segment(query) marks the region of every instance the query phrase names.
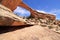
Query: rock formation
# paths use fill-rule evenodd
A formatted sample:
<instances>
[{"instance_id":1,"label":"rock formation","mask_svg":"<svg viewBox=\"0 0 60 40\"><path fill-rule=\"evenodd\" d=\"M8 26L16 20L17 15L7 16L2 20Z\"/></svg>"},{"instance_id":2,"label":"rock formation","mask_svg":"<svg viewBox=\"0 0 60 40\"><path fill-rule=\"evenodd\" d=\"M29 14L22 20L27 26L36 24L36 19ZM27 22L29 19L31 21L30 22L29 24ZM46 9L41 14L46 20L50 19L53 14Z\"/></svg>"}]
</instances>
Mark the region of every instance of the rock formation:
<instances>
[{"instance_id":1,"label":"rock formation","mask_svg":"<svg viewBox=\"0 0 60 40\"><path fill-rule=\"evenodd\" d=\"M50 20L55 20L56 18L54 15L41 13L36 11L32 9L28 6L21 1L23 0L17 0L19 1L13 0L1 0L0 2L2 2L0 3L13 11L17 6L20 6L30 11L31 13L31 17L38 18L36 19L40 18L44 19L48 18ZM18 24L15 24L16 23L21 24L19 22L15 21L16 22L12 21L11 20L13 19L7 18L1 20L5 20L0 22L2 23L0 24L7 25L5 24L10 25L12 25L14 23L16 26ZM7 19L8 22L6 22ZM10 20L10 23L9 21ZM3 22L4 22L4 23L3 24Z\"/></svg>"},{"instance_id":2,"label":"rock formation","mask_svg":"<svg viewBox=\"0 0 60 40\"><path fill-rule=\"evenodd\" d=\"M48 18L49 20L55 20L56 19L56 16L55 15L49 14L48 13L41 13L41 12L34 11L35 12L35 14L33 14L33 12L31 14L32 14L32 16L34 16L35 18L41 18L42 19ZM35 15L35 16L34 15Z\"/></svg>"},{"instance_id":3,"label":"rock formation","mask_svg":"<svg viewBox=\"0 0 60 40\"><path fill-rule=\"evenodd\" d=\"M2 25L7 26L20 26L18 27L0 27L0 40L60 40L60 22L58 19L57 21L55 15L44 13L38 12L32 9L25 4L20 0L0 0L0 1L2 5L0 5L0 25L4 26ZM31 13L31 17L27 18L23 18L16 15L12 12L17 6L20 6L30 11ZM9 7L10 10L8 10ZM4 5L4 6L3 7L3 5ZM7 8L6 9L6 7L7 7ZM12 11L11 12L11 10L12 10Z\"/></svg>"},{"instance_id":4,"label":"rock formation","mask_svg":"<svg viewBox=\"0 0 60 40\"><path fill-rule=\"evenodd\" d=\"M20 6L30 11L31 10L33 10L31 8L22 2L22 0L2 0L1 3L3 5L7 7L13 11L17 6Z\"/></svg>"},{"instance_id":5,"label":"rock formation","mask_svg":"<svg viewBox=\"0 0 60 40\"><path fill-rule=\"evenodd\" d=\"M42 19L46 18L49 18L51 20L55 20L56 17L54 15L48 14L40 13L32 9L28 6L21 1L23 0L16 0L18 1L14 0L2 0L1 4L7 7L13 11L17 6L20 6L26 9L31 12L31 16L36 18L44 18ZM39 13L39 14L38 15L38 13ZM42 16L43 16L44 17L42 17Z\"/></svg>"}]
</instances>

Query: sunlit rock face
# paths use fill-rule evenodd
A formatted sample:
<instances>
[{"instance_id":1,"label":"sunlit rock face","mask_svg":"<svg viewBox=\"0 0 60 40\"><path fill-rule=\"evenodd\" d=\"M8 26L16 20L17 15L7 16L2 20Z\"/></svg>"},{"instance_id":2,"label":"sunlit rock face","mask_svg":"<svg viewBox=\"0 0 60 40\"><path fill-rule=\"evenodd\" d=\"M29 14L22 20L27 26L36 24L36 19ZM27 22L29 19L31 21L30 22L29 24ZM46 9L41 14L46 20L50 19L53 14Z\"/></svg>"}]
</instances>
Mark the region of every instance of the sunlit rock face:
<instances>
[{"instance_id":1,"label":"sunlit rock face","mask_svg":"<svg viewBox=\"0 0 60 40\"><path fill-rule=\"evenodd\" d=\"M2 0L1 4L2 4L7 7L13 11L19 4L22 0Z\"/></svg>"},{"instance_id":2,"label":"sunlit rock face","mask_svg":"<svg viewBox=\"0 0 60 40\"><path fill-rule=\"evenodd\" d=\"M22 0L4 0L0 3L7 7L13 11L15 8L16 10L15 9L14 13L17 13L17 15L25 17L30 16L30 13L24 9L17 7L20 3L24 8L29 5L21 4ZM54 20L56 19L54 15L47 14L49 15L39 12L36 11L35 14L33 10L30 10L32 8L27 7L26 10L28 8L29 9L33 17L38 18L39 17L40 18L44 18L42 19L49 18L47 19L51 20L49 19ZM15 11L18 10L20 11ZM24 7L24 5L25 5L25 6ZM17 8L18 9L16 9L16 8ZM23 10L24 10L24 11L23 12ZM38 15L38 13L39 13L39 14Z\"/></svg>"},{"instance_id":3,"label":"sunlit rock face","mask_svg":"<svg viewBox=\"0 0 60 40\"><path fill-rule=\"evenodd\" d=\"M36 15L38 16L34 16L37 18L46 19L46 18L50 20L55 20L56 18L56 16L51 14L39 12L35 11L35 15L32 11L32 16Z\"/></svg>"},{"instance_id":4,"label":"sunlit rock face","mask_svg":"<svg viewBox=\"0 0 60 40\"><path fill-rule=\"evenodd\" d=\"M22 17L26 17L26 18L30 16L30 12L27 10L23 8L18 6L13 12L17 15Z\"/></svg>"},{"instance_id":5,"label":"sunlit rock face","mask_svg":"<svg viewBox=\"0 0 60 40\"><path fill-rule=\"evenodd\" d=\"M17 14L18 16L22 16L22 17L29 17L30 16L30 12L31 12L32 15L34 18L39 18L39 19L47 19L48 18L49 20L55 20L56 18L55 15L46 14L41 12L33 11L33 10L30 10L30 12L28 10L26 10L28 7L25 9L24 8L20 7L18 5L19 4L19 0L17 1L15 0L12 1L11 0L3 0L2 3L5 6L8 7L9 9L14 10L14 13ZM17 24L18 22L16 23L15 21L13 25ZM22 5L24 5L23 3ZM26 6L23 6L26 7ZM21 2L21 1L20 2ZM17 6L18 6L18 7ZM16 9L15 8L16 8ZM15 10L14 9L15 9ZM4 19L3 20L4 20Z\"/></svg>"}]
</instances>

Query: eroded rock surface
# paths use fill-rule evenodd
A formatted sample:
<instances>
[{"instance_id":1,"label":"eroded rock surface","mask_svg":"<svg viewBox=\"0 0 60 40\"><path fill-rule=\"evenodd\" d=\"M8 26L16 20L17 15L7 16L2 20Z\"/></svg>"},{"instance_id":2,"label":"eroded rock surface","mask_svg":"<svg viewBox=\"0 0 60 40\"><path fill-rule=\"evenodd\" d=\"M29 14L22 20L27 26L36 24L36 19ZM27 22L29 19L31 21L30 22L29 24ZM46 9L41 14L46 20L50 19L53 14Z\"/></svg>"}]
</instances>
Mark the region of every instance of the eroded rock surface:
<instances>
[{"instance_id":1,"label":"eroded rock surface","mask_svg":"<svg viewBox=\"0 0 60 40\"><path fill-rule=\"evenodd\" d=\"M50 14L46 14L38 12L32 9L27 5L22 2L22 0L2 0L1 4L7 7L13 11L15 9L16 9L17 6L20 6L26 9L31 12L31 16L37 18L42 18L43 19L48 18L50 20L55 20L56 19L55 15Z\"/></svg>"},{"instance_id":2,"label":"eroded rock surface","mask_svg":"<svg viewBox=\"0 0 60 40\"><path fill-rule=\"evenodd\" d=\"M34 25L36 26L25 27L27 28L18 29L14 31L7 32L2 34L0 34L0 40L60 40L60 34L58 34L54 32L47 28L44 28L38 25ZM16 28L15 27L15 29L16 29Z\"/></svg>"},{"instance_id":3,"label":"eroded rock surface","mask_svg":"<svg viewBox=\"0 0 60 40\"><path fill-rule=\"evenodd\" d=\"M0 16L0 25L8 25L8 26L19 26L19 27L2 27L2 28L0 27L1 29L0 29L0 40L60 40L60 34L57 34L60 33L60 21L57 21L55 15L52 15L52 14L45 14L45 13L37 12L37 11L33 10L27 6L27 5L23 4L23 2L20 0L17 1L17 0L4 0L0 3L7 7L7 8L11 9L13 11L18 5L23 7L31 12L31 18L26 19L26 20L17 16L10 12L8 12L9 10L6 10L0 7L0 13L2 13L2 14L0 14L0 15L2 15ZM13 17L14 19L17 19L17 20L13 20ZM27 24L25 24L25 21L26 21ZM18 19L22 21L18 21ZM11 14L8 14L8 13L11 13ZM28 24L30 24L29 26ZM32 27L31 24L32 24ZM9 16L9 15L11 15ZM3 17L3 16L5 16ZM8 16L6 17L6 16ZM33 25L35 25L33 26ZM19 4L20 4L20 5ZM25 5L25 6L24 6ZM4 14L5 13L5 14ZM8 15L7 14L8 14ZM2 17L1 16L2 16ZM15 17L15 18L14 18ZM24 21L25 20L25 21ZM21 26L22 25L22 26ZM24 28L25 27L25 28ZM57 33L56 32L57 32Z\"/></svg>"}]
</instances>

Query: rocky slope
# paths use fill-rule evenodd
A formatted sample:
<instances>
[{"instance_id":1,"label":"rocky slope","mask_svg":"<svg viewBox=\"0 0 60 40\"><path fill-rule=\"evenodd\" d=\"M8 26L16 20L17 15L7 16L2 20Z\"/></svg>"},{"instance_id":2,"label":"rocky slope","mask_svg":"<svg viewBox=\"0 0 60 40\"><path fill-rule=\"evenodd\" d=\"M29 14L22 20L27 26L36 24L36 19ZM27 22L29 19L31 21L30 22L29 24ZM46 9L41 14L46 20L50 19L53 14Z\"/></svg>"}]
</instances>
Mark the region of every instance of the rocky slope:
<instances>
[{"instance_id":1,"label":"rocky slope","mask_svg":"<svg viewBox=\"0 0 60 40\"><path fill-rule=\"evenodd\" d=\"M0 27L0 40L60 40L60 21L55 19L57 18L53 15L52 14L48 14L42 13L35 11L35 15L34 13L30 18L25 18L19 17L11 12L9 12L6 10L2 8L1 7L0 5L0 25L9 26L20 26L18 27ZM16 19L17 19L17 20L13 20ZM33 13L33 12L32 11L32 13ZM2 14L1 15L1 13L2 13ZM18 20L18 19L19 19L20 20Z\"/></svg>"},{"instance_id":2,"label":"rocky slope","mask_svg":"<svg viewBox=\"0 0 60 40\"><path fill-rule=\"evenodd\" d=\"M39 25L43 27L46 27L56 32L60 33L60 21L59 20L55 20L43 19L38 19L34 18L36 19L32 18L27 20L28 24Z\"/></svg>"},{"instance_id":3,"label":"rocky slope","mask_svg":"<svg viewBox=\"0 0 60 40\"><path fill-rule=\"evenodd\" d=\"M0 40L60 40L60 34L58 34L47 28L44 28L38 25L34 25L36 26L32 26L20 29L21 28L15 29L18 27L9 29L10 30L16 29L14 31L10 31L5 33L0 34Z\"/></svg>"},{"instance_id":4,"label":"rocky slope","mask_svg":"<svg viewBox=\"0 0 60 40\"><path fill-rule=\"evenodd\" d=\"M60 40L60 21L59 20L57 20L55 18L53 18L53 20L49 18L50 16L48 18L45 17L45 18L41 18L42 16L40 16L39 18L33 18L33 17L31 17L27 19L27 18L21 18L24 19L26 21L26 24L24 24L24 22L18 21L15 22L13 19L14 23L11 20L10 22L12 22L13 24L11 24L16 26L18 25L19 27L0 27L0 40ZM4 19L1 19L1 20L4 20L2 22L4 21L6 23L5 20L7 19L7 22L9 18L6 18L4 17ZM45 14L46 16L48 16L47 14ZM53 16L51 18L56 16ZM12 20L12 19L9 19ZM22 26L21 26L22 23ZM7 24L9 24L7 23ZM42 14L41 14L42 15ZM44 16L44 15L43 16ZM29 25L28 25L29 24Z\"/></svg>"}]
</instances>

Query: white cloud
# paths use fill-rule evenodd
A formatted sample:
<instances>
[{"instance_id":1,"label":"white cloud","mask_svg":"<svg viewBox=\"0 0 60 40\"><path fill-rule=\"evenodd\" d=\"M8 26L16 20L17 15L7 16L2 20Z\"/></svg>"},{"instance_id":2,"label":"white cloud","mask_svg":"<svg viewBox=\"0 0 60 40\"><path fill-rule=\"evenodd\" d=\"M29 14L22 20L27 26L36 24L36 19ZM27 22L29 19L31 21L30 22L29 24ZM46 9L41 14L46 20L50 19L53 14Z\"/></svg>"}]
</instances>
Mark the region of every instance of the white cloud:
<instances>
[{"instance_id":1,"label":"white cloud","mask_svg":"<svg viewBox=\"0 0 60 40\"><path fill-rule=\"evenodd\" d=\"M26 17L30 16L30 12L27 10L23 8L18 6L14 11L14 13L18 15L19 16Z\"/></svg>"},{"instance_id":2,"label":"white cloud","mask_svg":"<svg viewBox=\"0 0 60 40\"><path fill-rule=\"evenodd\" d=\"M36 11L44 13L48 13L47 12L40 10L36 10Z\"/></svg>"},{"instance_id":3,"label":"white cloud","mask_svg":"<svg viewBox=\"0 0 60 40\"><path fill-rule=\"evenodd\" d=\"M56 15L53 13L44 11L40 10L36 10L36 11L47 14L47 13L50 14Z\"/></svg>"},{"instance_id":4,"label":"white cloud","mask_svg":"<svg viewBox=\"0 0 60 40\"><path fill-rule=\"evenodd\" d=\"M60 13L60 9L54 9L49 12L49 13L56 14L54 15L59 15Z\"/></svg>"}]
</instances>

